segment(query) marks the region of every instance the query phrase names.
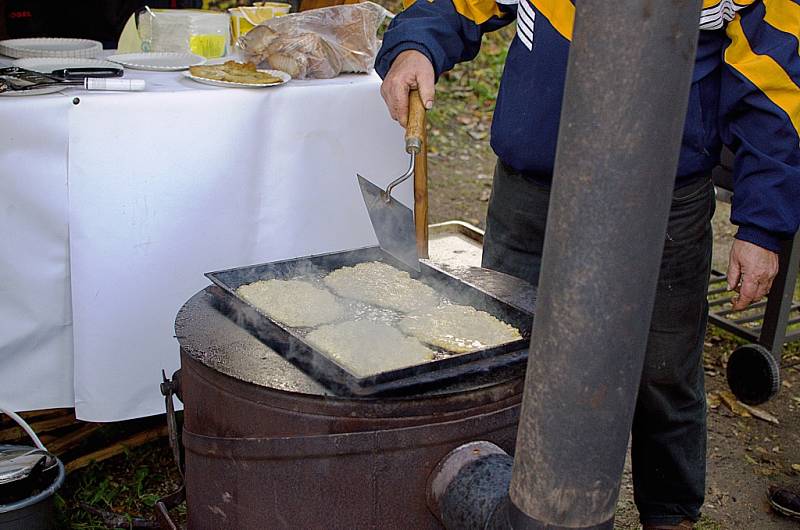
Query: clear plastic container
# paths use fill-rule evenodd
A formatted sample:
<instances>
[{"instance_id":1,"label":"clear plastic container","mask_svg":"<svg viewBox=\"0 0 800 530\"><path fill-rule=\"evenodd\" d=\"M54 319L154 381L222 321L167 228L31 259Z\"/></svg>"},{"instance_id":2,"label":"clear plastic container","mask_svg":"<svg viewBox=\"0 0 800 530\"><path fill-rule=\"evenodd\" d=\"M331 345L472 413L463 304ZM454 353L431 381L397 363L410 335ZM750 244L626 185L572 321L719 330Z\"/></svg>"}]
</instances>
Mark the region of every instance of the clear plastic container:
<instances>
[{"instance_id":1,"label":"clear plastic container","mask_svg":"<svg viewBox=\"0 0 800 530\"><path fill-rule=\"evenodd\" d=\"M228 14L194 10L153 10L146 8L139 13L138 29L142 44L142 52L189 52L208 58L216 58L226 55L230 38L230 27Z\"/></svg>"}]
</instances>

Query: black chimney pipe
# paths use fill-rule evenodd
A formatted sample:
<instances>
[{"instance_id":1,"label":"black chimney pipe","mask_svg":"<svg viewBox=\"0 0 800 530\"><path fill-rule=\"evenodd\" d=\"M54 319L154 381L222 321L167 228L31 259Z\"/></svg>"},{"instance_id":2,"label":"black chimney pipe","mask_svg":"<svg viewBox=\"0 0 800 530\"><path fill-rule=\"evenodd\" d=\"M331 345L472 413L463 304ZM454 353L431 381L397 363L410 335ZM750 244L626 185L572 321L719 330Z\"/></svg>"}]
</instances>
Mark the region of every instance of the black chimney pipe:
<instances>
[{"instance_id":1,"label":"black chimney pipe","mask_svg":"<svg viewBox=\"0 0 800 530\"><path fill-rule=\"evenodd\" d=\"M483 495L476 484L508 484L508 458L473 446L454 450L432 476L429 503L448 528L611 529L643 363L695 58L701 0L583 0L576 3L574 38L571 44L536 311L509 496Z\"/></svg>"}]
</instances>

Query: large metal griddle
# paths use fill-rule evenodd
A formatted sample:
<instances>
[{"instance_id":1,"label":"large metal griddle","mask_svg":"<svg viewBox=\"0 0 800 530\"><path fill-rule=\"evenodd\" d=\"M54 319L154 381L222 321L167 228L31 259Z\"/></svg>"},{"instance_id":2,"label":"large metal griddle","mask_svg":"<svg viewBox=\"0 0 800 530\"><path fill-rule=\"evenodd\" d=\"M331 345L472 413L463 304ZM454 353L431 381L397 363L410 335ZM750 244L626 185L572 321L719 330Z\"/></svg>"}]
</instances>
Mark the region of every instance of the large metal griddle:
<instances>
[{"instance_id":1,"label":"large metal griddle","mask_svg":"<svg viewBox=\"0 0 800 530\"><path fill-rule=\"evenodd\" d=\"M466 283L428 262L420 262L420 272L414 271L378 247L368 247L360 249L242 267L207 273L207 277L225 292L219 296L217 309L306 373L338 394L354 396L370 396L380 394L393 394L484 371L520 363L526 360L533 314L498 299L477 287ZM289 279L305 275L310 271L325 274L339 268L369 261L380 261L406 271L413 277L429 285L440 294L454 303L470 305L512 325L521 332L523 339L502 345L450 356L421 364L362 377L352 373L324 353L315 349L303 339L304 330L286 326L259 312L249 303L236 294L236 289L242 285L265 279Z\"/></svg>"}]
</instances>

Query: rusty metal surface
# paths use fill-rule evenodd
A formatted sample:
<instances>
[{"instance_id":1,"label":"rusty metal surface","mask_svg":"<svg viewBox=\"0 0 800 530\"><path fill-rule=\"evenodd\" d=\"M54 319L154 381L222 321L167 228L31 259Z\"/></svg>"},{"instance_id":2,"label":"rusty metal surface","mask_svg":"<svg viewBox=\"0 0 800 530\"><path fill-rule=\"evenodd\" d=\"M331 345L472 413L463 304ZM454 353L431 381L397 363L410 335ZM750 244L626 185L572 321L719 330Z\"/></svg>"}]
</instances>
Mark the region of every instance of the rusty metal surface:
<instances>
[{"instance_id":1,"label":"rusty metal surface","mask_svg":"<svg viewBox=\"0 0 800 530\"><path fill-rule=\"evenodd\" d=\"M442 527L425 505L426 483L433 467L452 449L473 440L489 440L511 454L513 450L523 382L521 369L502 370L473 377L423 393L393 398L345 398L326 394L324 389L214 309L209 287L185 303L175 323L181 350L181 396L184 403L184 432L186 492L189 530L296 529L432 529ZM514 285L530 293L530 287L514 279L480 271L466 271L468 280L513 290Z\"/></svg>"},{"instance_id":2,"label":"rusty metal surface","mask_svg":"<svg viewBox=\"0 0 800 530\"><path fill-rule=\"evenodd\" d=\"M281 436L224 437L198 434L185 428L184 438L187 454L187 495L189 528L193 530L330 528L335 529L433 529L441 526L425 505L425 487L428 475L437 461L454 447L467 440L488 439L509 451L513 448L519 406L514 405L481 414L469 415L456 420L441 422L435 417L426 418L428 423L406 427L328 434ZM299 413L292 422L298 426L305 421Z\"/></svg>"},{"instance_id":3,"label":"rusty metal surface","mask_svg":"<svg viewBox=\"0 0 800 530\"><path fill-rule=\"evenodd\" d=\"M508 489L512 473L513 458L506 454L491 454L474 459L462 468L446 490L441 502L441 519L446 529L471 530L486 530L501 513L500 509L508 500Z\"/></svg>"},{"instance_id":4,"label":"rusty metal surface","mask_svg":"<svg viewBox=\"0 0 800 530\"><path fill-rule=\"evenodd\" d=\"M434 417L439 421L454 421L470 415L479 414L519 403L524 381L518 372L516 377L448 393L431 393L401 398L344 398L282 391L242 382L204 365L182 352L182 385L185 428L196 433L208 432L220 436L283 436L323 434L403 427L424 424Z\"/></svg>"},{"instance_id":5,"label":"rusty metal surface","mask_svg":"<svg viewBox=\"0 0 800 530\"><path fill-rule=\"evenodd\" d=\"M469 519L481 521L483 527L490 514L486 514L486 510L497 503L491 500L506 498L511 475L512 458L504 451L494 444L484 441L476 441L459 446L446 455L436 466L429 477L426 492L426 499L429 508L439 520L445 522L449 519L462 519L462 515L450 516L462 512L479 512L478 516L466 515ZM468 466L491 455L502 456L506 463L507 473L505 480L498 482L488 475L498 476L503 473L495 473L491 465L486 476L489 480L483 480L484 472L462 474ZM463 479L469 475L474 477L480 481L476 491L472 491L470 486L458 493L454 493L456 484L472 481Z\"/></svg>"},{"instance_id":6,"label":"rusty metal surface","mask_svg":"<svg viewBox=\"0 0 800 530\"><path fill-rule=\"evenodd\" d=\"M182 359L181 389L185 403L183 441L186 452L186 491L190 530L269 528L340 528L344 529L379 528L440 528L439 523L426 507L425 492L428 476L437 462L453 448L473 440L490 440L508 452L513 450L522 386L520 377L494 384L444 395L418 396L402 399L346 399L281 391L245 383L210 368L184 353Z\"/></svg>"}]
</instances>

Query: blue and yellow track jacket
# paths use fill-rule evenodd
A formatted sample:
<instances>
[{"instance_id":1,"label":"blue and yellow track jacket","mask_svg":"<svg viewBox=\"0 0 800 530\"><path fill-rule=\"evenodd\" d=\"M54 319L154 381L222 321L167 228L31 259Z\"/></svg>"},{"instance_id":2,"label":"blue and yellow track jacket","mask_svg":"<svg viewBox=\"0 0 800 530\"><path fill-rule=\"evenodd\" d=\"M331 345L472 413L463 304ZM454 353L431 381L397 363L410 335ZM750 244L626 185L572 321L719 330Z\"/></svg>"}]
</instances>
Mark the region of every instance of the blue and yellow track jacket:
<instances>
[{"instance_id":1,"label":"blue and yellow track jacket","mask_svg":"<svg viewBox=\"0 0 800 530\"><path fill-rule=\"evenodd\" d=\"M792 237L800 221L800 0L704 0L698 48L676 183L677 187L700 175L707 175L718 163L722 143L730 147L735 154L733 206L731 220L740 227L736 237L777 252L780 240ZM416 49L431 59L437 77L458 63L476 57L483 33L498 29L516 20L516 34L510 46L496 104L490 144L502 162L537 179L548 181L553 169L569 45L572 35L575 6L571 0L418 0L396 17L385 34L383 44L376 61L376 70L383 77L400 51Z\"/></svg>"}]
</instances>

